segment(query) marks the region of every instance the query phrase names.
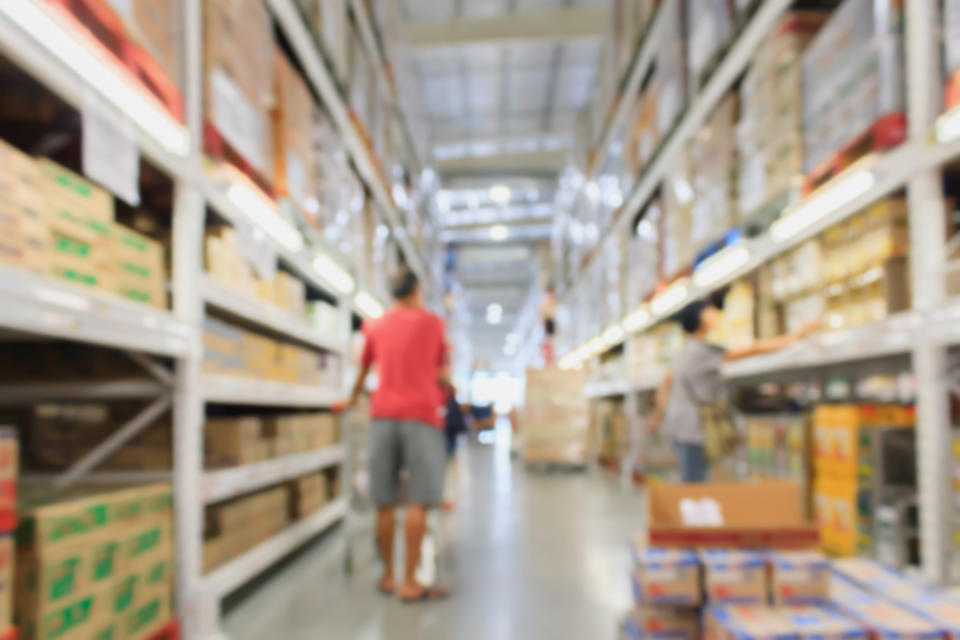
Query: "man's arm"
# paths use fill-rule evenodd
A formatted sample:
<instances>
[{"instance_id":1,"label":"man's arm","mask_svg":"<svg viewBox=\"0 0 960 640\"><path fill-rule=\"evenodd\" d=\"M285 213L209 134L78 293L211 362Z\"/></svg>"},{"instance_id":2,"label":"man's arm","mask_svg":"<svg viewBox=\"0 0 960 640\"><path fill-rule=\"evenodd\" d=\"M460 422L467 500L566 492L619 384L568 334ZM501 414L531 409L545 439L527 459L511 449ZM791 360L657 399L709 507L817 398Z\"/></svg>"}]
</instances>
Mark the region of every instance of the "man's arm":
<instances>
[{"instance_id":1,"label":"man's arm","mask_svg":"<svg viewBox=\"0 0 960 640\"><path fill-rule=\"evenodd\" d=\"M350 396L346 404L346 408L354 407L357 403L361 394L364 389L365 383L371 369L372 363L362 363L356 379Z\"/></svg>"},{"instance_id":2,"label":"man's arm","mask_svg":"<svg viewBox=\"0 0 960 640\"><path fill-rule=\"evenodd\" d=\"M672 389L673 381L672 372L667 370L656 394L654 410L649 419L648 428L651 430L657 430L660 426L667 407Z\"/></svg>"},{"instance_id":3,"label":"man's arm","mask_svg":"<svg viewBox=\"0 0 960 640\"><path fill-rule=\"evenodd\" d=\"M757 355L771 353L785 348L814 333L820 329L821 325L820 321L815 321L808 324L795 333L784 336L758 340L746 347L739 349L728 350L725 354L725 360L729 361L733 361Z\"/></svg>"}]
</instances>

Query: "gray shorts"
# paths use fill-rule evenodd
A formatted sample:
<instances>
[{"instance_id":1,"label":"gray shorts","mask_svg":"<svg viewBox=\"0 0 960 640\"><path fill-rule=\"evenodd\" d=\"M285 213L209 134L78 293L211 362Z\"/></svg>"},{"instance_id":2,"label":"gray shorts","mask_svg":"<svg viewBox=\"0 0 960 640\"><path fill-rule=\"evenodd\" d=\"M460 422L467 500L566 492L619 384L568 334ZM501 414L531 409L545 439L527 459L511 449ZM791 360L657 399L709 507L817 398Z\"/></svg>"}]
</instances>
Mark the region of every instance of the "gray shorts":
<instances>
[{"instance_id":1,"label":"gray shorts","mask_svg":"<svg viewBox=\"0 0 960 640\"><path fill-rule=\"evenodd\" d=\"M399 489L401 469L408 471L404 499L407 503L431 507L439 505L442 501L446 459L444 431L417 420L398 420L378 418L373 420L370 431L370 458L369 462L370 496L376 506L386 506L396 504L400 501Z\"/></svg>"}]
</instances>

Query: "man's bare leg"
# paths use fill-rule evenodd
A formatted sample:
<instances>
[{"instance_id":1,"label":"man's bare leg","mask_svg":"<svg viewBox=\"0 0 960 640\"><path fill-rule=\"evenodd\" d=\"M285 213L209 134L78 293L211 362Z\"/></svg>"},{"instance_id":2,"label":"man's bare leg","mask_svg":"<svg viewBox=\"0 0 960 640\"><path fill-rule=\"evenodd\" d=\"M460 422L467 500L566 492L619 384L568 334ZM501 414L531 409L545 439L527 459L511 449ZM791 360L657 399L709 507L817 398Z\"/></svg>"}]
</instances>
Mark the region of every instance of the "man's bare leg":
<instances>
[{"instance_id":1,"label":"man's bare leg","mask_svg":"<svg viewBox=\"0 0 960 640\"><path fill-rule=\"evenodd\" d=\"M377 516L377 542L383 566L383 575L378 589L386 593L392 593L395 589L393 552L395 531L395 510L393 506L379 508Z\"/></svg>"},{"instance_id":2,"label":"man's bare leg","mask_svg":"<svg viewBox=\"0 0 960 640\"><path fill-rule=\"evenodd\" d=\"M405 552L403 581L398 593L402 600L408 601L445 599L448 595L446 591L437 587L429 588L420 585L417 581L415 575L420 560L422 544L426 530L427 508L421 505L408 505L406 509L405 522Z\"/></svg>"}]
</instances>

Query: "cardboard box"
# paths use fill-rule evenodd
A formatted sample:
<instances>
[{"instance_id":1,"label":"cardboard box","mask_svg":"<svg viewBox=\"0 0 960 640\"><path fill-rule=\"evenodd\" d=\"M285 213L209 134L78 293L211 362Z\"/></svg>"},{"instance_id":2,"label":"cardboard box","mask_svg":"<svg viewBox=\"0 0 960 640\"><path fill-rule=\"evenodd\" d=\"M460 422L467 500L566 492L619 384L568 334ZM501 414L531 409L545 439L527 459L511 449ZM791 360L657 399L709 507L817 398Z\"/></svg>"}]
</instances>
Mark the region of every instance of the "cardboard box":
<instances>
[{"instance_id":1,"label":"cardboard box","mask_svg":"<svg viewBox=\"0 0 960 640\"><path fill-rule=\"evenodd\" d=\"M816 546L818 539L817 527L807 519L803 488L798 483L785 480L728 484L714 483L687 485L653 484L648 489L649 544L653 547L807 549Z\"/></svg>"},{"instance_id":2,"label":"cardboard box","mask_svg":"<svg viewBox=\"0 0 960 640\"><path fill-rule=\"evenodd\" d=\"M739 550L709 549L700 552L699 556L703 569L704 589L707 602L712 605L763 605L767 603L768 591L766 566L763 556L757 553Z\"/></svg>"},{"instance_id":3,"label":"cardboard box","mask_svg":"<svg viewBox=\"0 0 960 640\"><path fill-rule=\"evenodd\" d=\"M769 556L772 603L776 606L791 606L829 603L830 576L831 574L830 563L821 553L814 551L776 552Z\"/></svg>"},{"instance_id":4,"label":"cardboard box","mask_svg":"<svg viewBox=\"0 0 960 640\"><path fill-rule=\"evenodd\" d=\"M685 550L650 548L637 544L634 550L635 570L632 577L634 594L637 603L650 606L696 606L701 602L700 567L697 556L694 552Z\"/></svg>"},{"instance_id":5,"label":"cardboard box","mask_svg":"<svg viewBox=\"0 0 960 640\"><path fill-rule=\"evenodd\" d=\"M774 609L764 606L710 606L704 613L705 640L796 640L798 636L797 631Z\"/></svg>"},{"instance_id":6,"label":"cardboard box","mask_svg":"<svg viewBox=\"0 0 960 640\"><path fill-rule=\"evenodd\" d=\"M910 599L925 592L925 588L921 585L890 569L873 560L862 558L843 558L833 561L833 574L838 577L869 592L880 594L892 599Z\"/></svg>"},{"instance_id":7,"label":"cardboard box","mask_svg":"<svg viewBox=\"0 0 960 640\"><path fill-rule=\"evenodd\" d=\"M79 219L104 223L111 223L114 219L114 199L110 193L86 179L46 158L36 159L40 172L40 184L46 198L48 207L48 214L51 218L62 217L65 212L75 214Z\"/></svg>"},{"instance_id":8,"label":"cardboard box","mask_svg":"<svg viewBox=\"0 0 960 640\"><path fill-rule=\"evenodd\" d=\"M888 600L879 599L855 590L844 596L834 597L834 606L840 611L868 629L872 638L896 638L900 640L933 640L943 638L944 632L939 626Z\"/></svg>"},{"instance_id":9,"label":"cardboard box","mask_svg":"<svg viewBox=\"0 0 960 640\"><path fill-rule=\"evenodd\" d=\"M803 606L779 609L778 613L797 634L801 640L869 640L870 634L864 626L828 607L818 606Z\"/></svg>"},{"instance_id":10,"label":"cardboard box","mask_svg":"<svg viewBox=\"0 0 960 640\"><path fill-rule=\"evenodd\" d=\"M627 634L631 639L642 640L664 639L669 638L677 640L697 640L700 636L700 617L697 610L693 608L681 608L637 606L628 613L625 626Z\"/></svg>"}]
</instances>

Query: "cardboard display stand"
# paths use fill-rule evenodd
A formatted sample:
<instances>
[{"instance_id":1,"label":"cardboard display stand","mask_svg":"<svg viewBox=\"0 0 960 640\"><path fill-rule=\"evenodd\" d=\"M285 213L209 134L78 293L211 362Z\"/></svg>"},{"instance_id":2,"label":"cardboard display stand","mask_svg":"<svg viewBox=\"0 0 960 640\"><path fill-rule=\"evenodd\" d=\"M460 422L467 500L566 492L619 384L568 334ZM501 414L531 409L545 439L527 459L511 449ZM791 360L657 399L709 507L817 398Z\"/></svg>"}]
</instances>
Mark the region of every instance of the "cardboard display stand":
<instances>
[{"instance_id":1,"label":"cardboard display stand","mask_svg":"<svg viewBox=\"0 0 960 640\"><path fill-rule=\"evenodd\" d=\"M817 527L807 516L803 489L799 483L786 481L768 481L764 482L728 484L653 485L649 488L648 501L649 545L653 547L716 548L811 549L819 544Z\"/></svg>"}]
</instances>

